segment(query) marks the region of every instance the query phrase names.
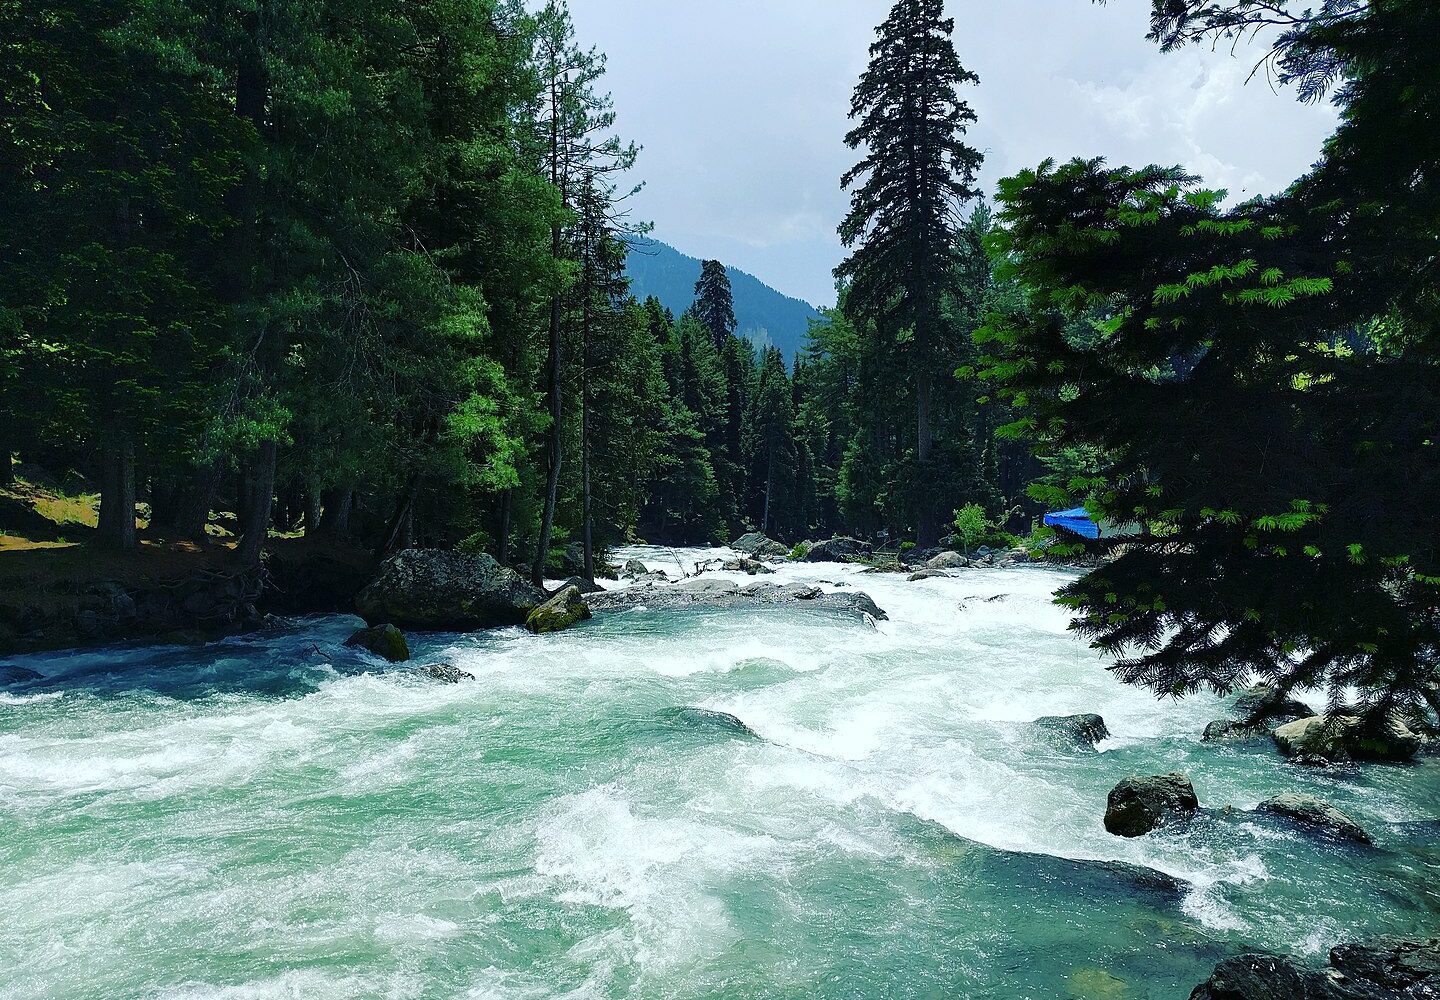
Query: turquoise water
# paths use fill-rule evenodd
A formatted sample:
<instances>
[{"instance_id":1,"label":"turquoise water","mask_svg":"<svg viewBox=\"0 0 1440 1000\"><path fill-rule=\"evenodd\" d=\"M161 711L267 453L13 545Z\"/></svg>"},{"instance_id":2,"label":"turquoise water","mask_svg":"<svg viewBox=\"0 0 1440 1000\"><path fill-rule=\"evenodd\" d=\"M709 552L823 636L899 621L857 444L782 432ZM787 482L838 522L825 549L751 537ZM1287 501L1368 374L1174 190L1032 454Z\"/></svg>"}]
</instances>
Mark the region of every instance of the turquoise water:
<instances>
[{"instance_id":1,"label":"turquoise water","mask_svg":"<svg viewBox=\"0 0 1440 1000\"><path fill-rule=\"evenodd\" d=\"M1440 929L1437 763L1323 772L1288 767L1266 746L1206 746L1197 738L1206 721L1227 713L1220 698L1164 703L1115 683L1046 598L1065 576L1029 567L916 583L824 565L783 568L780 578L865 588L892 617L884 624L804 610L608 615L572 632L538 639L519 632L422 637L412 644L426 658L446 658L476 675L478 682L449 687L403 675L340 645L355 621L333 617L199 649L121 649L24 658L48 679L0 697L0 997L325 998L1183 997L1220 959L1246 946L1313 954L1346 937ZM1123 842L1101 828L1105 794L1124 775L1188 770L1207 812L1186 831ZM1295 788L1336 801L1376 834L1376 851L1322 844L1234 811ZM1038 715L1100 711L1114 735L1098 753L1060 749L1027 724ZM626 552L664 566L668 551Z\"/></svg>"}]
</instances>

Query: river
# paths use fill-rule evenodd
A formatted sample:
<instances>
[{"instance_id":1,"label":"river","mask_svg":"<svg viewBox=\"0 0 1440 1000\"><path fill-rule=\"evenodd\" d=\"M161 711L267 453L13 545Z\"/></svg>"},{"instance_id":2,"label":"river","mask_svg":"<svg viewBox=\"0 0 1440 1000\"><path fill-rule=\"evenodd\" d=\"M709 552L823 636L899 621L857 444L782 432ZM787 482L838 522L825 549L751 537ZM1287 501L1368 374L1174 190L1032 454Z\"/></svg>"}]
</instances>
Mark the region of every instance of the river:
<instances>
[{"instance_id":1,"label":"river","mask_svg":"<svg viewBox=\"0 0 1440 1000\"><path fill-rule=\"evenodd\" d=\"M1249 946L1317 956L1342 938L1440 928L1439 763L1313 771L1284 764L1269 745L1202 745L1198 734L1228 703L1211 695L1170 703L1118 684L1048 599L1067 574L1028 566L912 583L842 565L784 565L773 580L865 589L891 617L882 623L802 608L604 615L576 630L538 639L520 631L411 637L419 661L447 659L478 679L448 686L390 669L340 645L357 621L325 617L199 648L118 648L21 658L47 678L0 696L0 998L616 998L1183 997L1220 959ZM1185 830L1122 841L1101 827L1106 793L1122 776L1179 771L1191 774L1205 813ZM1240 812L1286 789L1329 798L1372 830L1376 850L1325 844ZM1029 722L1040 715L1100 712L1113 734L1096 752L1057 745ZM634 549L619 554L674 569L670 550Z\"/></svg>"}]
</instances>

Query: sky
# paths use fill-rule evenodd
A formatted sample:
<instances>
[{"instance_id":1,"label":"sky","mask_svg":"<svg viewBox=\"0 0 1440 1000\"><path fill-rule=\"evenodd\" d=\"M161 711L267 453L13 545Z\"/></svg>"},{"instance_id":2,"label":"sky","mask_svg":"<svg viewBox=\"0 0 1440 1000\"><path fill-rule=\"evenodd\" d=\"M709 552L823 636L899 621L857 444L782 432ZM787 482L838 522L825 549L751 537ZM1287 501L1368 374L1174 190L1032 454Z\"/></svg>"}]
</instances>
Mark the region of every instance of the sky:
<instances>
[{"instance_id":1,"label":"sky","mask_svg":"<svg viewBox=\"0 0 1440 1000\"><path fill-rule=\"evenodd\" d=\"M792 295L822 306L834 304L833 270L846 253L834 232L849 206L838 179L859 157L843 145L851 92L866 63L875 28L890 10L888 0L570 0L579 40L608 54L605 84L614 96L620 133L645 147L636 170L645 188L632 203L635 217L654 223L654 236L695 257L721 259ZM1273 89L1262 73L1245 82L1262 50L1200 47L1163 55L1145 37L1150 0L1112 0L1103 8L1085 0L946 0L961 61L981 79L963 93L980 117L968 140L987 155L980 183L990 193L999 179L1045 159L1102 156L1114 164L1180 164L1238 199L1281 190L1313 164L1335 121L1332 107L1298 104L1292 91Z\"/></svg>"}]
</instances>

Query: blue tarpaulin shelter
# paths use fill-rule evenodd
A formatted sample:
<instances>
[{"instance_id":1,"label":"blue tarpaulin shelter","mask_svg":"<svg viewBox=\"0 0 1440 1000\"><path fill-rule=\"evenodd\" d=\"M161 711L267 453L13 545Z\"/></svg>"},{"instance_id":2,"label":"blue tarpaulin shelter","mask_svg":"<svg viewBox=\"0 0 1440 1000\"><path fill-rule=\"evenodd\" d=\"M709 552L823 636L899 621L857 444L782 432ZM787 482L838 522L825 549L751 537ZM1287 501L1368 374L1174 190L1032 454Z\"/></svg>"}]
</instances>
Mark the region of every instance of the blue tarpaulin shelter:
<instances>
[{"instance_id":1,"label":"blue tarpaulin shelter","mask_svg":"<svg viewBox=\"0 0 1440 1000\"><path fill-rule=\"evenodd\" d=\"M1082 507L1069 510L1045 514L1042 522L1047 526L1062 529L1092 540L1099 538L1101 533L1099 525L1093 520L1086 509Z\"/></svg>"}]
</instances>

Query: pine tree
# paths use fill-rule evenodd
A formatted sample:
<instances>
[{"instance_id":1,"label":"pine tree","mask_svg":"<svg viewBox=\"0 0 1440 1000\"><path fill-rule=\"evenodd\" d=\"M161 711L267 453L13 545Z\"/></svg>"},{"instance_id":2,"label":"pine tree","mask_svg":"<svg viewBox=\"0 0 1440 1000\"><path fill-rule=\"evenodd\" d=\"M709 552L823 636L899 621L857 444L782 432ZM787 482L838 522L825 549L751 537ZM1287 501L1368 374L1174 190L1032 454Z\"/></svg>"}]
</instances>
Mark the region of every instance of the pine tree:
<instances>
[{"instance_id":1,"label":"pine tree","mask_svg":"<svg viewBox=\"0 0 1440 1000\"><path fill-rule=\"evenodd\" d=\"M848 308L885 338L888 351L905 357L913 387L916 418L915 455L922 483L932 459L933 431L931 410L935 379L943 370L935 355L943 335L943 302L954 286L961 206L977 195L973 183L983 157L962 138L977 117L957 91L979 79L960 64L952 40L954 21L945 17L942 0L899 0L877 32L869 67L856 87L850 116L859 122L846 138L847 146L865 151L865 157L841 179L844 187L852 190L851 210L839 231L844 243L855 250L836 272L848 283ZM942 497L921 495L915 514L920 545L934 545L938 537Z\"/></svg>"},{"instance_id":2,"label":"pine tree","mask_svg":"<svg viewBox=\"0 0 1440 1000\"><path fill-rule=\"evenodd\" d=\"M734 336L737 323L735 315L732 287L728 274L723 264L716 260L707 260L702 263L702 273L695 286L694 314L701 324L710 332L717 350L723 352L727 341Z\"/></svg>"}]
</instances>

